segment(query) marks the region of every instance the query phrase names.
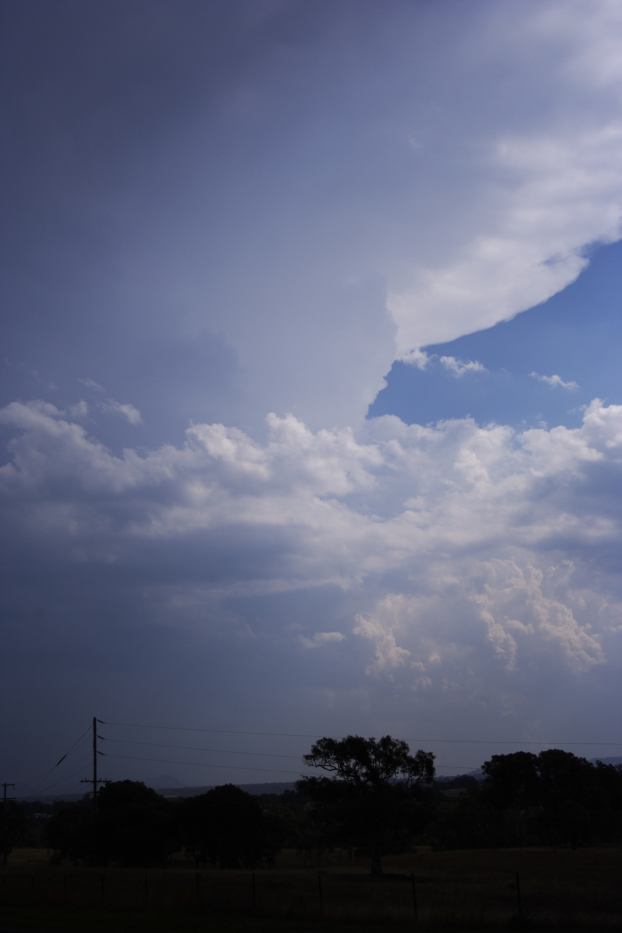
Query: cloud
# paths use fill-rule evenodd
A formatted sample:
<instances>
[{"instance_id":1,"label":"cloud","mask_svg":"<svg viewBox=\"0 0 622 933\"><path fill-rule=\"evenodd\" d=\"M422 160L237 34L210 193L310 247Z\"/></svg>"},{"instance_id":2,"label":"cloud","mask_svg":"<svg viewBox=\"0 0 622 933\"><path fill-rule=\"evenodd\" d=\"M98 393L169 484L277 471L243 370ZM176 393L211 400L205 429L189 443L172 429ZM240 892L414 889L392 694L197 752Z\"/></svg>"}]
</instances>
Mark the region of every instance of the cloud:
<instances>
[{"instance_id":1,"label":"cloud","mask_svg":"<svg viewBox=\"0 0 622 933\"><path fill-rule=\"evenodd\" d=\"M68 412L69 416L77 420L85 419L89 413L89 408L88 404L85 400L81 400L68 408Z\"/></svg>"},{"instance_id":2,"label":"cloud","mask_svg":"<svg viewBox=\"0 0 622 933\"><path fill-rule=\"evenodd\" d=\"M544 383L553 388L560 388L569 391L577 390L579 387L578 383L574 381L565 381L557 374L548 375L540 374L534 371L529 374L531 378Z\"/></svg>"},{"instance_id":3,"label":"cloud","mask_svg":"<svg viewBox=\"0 0 622 933\"><path fill-rule=\"evenodd\" d=\"M105 402L101 403L100 407L102 411L120 416L127 420L129 424L136 426L142 423L142 416L140 411L131 403L122 403L109 397Z\"/></svg>"},{"instance_id":4,"label":"cloud","mask_svg":"<svg viewBox=\"0 0 622 933\"><path fill-rule=\"evenodd\" d=\"M97 71L85 76L85 98L110 117L101 125L77 111L63 81L24 90L29 103L41 91L58 130L51 145L36 135L19 191L37 177L55 184L33 195L30 246L15 263L6 305L38 310L16 316L6 337L16 357L56 366L58 371L103 373L107 389L88 376L80 381L94 396L90 406L13 401L2 409L2 611L30 666L32 643L44 643L39 670L64 686L49 652L71 679L83 676L90 695L109 643L103 699L174 707L194 664L206 709L263 710L267 719L293 706L337 729L362 720L399 732L411 728L414 695L420 723L464 728L465 719L502 735L512 722L523 732L562 721L573 734L580 715L596 730L600 684L618 684L622 598L618 569L622 552L622 407L594 400L578 428L518 429L460 418L422 427L387 417L365 422L365 414L394 358L423 370L433 362L457 377L484 371L481 364L423 350L506 319L564 289L587 266L589 245L619 239L622 198L622 125L618 114L622 17L617 3L554 1L456 7L451 33L444 13L409 3L363 22L349 3L331 12L331 29L318 20L295 42L280 4L263 23L260 43L235 14L214 35L219 55L206 55L201 29L187 42L195 20L167 13L152 37L154 54L134 61L136 43L117 43L131 23L115 19L102 59L137 77L136 107L150 125L137 136ZM154 431L147 448L111 449L89 415L98 409ZM171 63L169 110L145 106L158 82L149 61ZM70 139L73 151L103 152L84 176L63 157ZM85 71L78 56L66 65L69 84ZM145 654L161 642L166 648L152 671ZM77 198L84 208L78 233L72 212ZM113 169L103 139L116 138ZM555 375L542 378L563 389L572 386ZM77 647L92 645L91 668ZM184 715L198 703L188 692ZM40 292L51 312L40 316ZM40 232L55 229L51 245Z\"/></svg>"},{"instance_id":5,"label":"cloud","mask_svg":"<svg viewBox=\"0 0 622 933\"><path fill-rule=\"evenodd\" d=\"M453 375L458 378L462 377L466 374L486 372L486 367L478 361L461 361L452 356L444 355L439 357L439 363Z\"/></svg>"},{"instance_id":6,"label":"cloud","mask_svg":"<svg viewBox=\"0 0 622 933\"><path fill-rule=\"evenodd\" d=\"M622 19L613 4L571 4L551 2L539 5L514 6L504 11L505 30L496 32L503 22L493 13L488 20L486 38L479 38L483 67L505 57L510 74L521 70L528 85L532 77L524 71L526 47L542 67L536 69L540 103L530 108L525 123L502 110L510 101L503 89L486 91L487 119L478 126L477 136L459 144L465 161L464 176L471 175L479 205L473 204L472 214L452 213L457 226L443 251L440 247L436 258L421 249L410 274L391 284L388 308L398 328L397 343L401 356L411 348L448 341L494 324L542 302L571 283L587 265L586 247L596 242L610 243L621 236L622 190L622 128L617 111L620 76L619 57L615 51L622 36ZM498 47L493 51L487 41L493 34ZM476 164L483 170L479 179L474 170Z\"/></svg>"},{"instance_id":7,"label":"cloud","mask_svg":"<svg viewBox=\"0 0 622 933\"><path fill-rule=\"evenodd\" d=\"M0 604L14 641L22 631L46 647L42 659L54 655L63 683L76 685L75 645L92 645L101 707L139 707L152 670L159 721L184 720L200 682L216 693L219 709L246 709L245 721L297 732L391 731L409 737L415 730L408 714L416 697L419 733L545 737L575 736L580 719L587 735L596 734L604 711L597 696L615 682L622 635L622 507L622 407L594 401L585 409L580 427L518 429L460 419L425 426L405 424L391 415L366 422L357 432L347 429L313 431L291 416L270 416L263 439L221 424L192 424L181 444L115 453L66 412L44 401L14 402L0 410L0 424L8 445L0 468L1 545L4 553ZM174 665L185 672L164 695L160 681ZM279 711L297 709L296 729ZM111 649L102 657L101 631Z\"/></svg>"},{"instance_id":8,"label":"cloud","mask_svg":"<svg viewBox=\"0 0 622 933\"><path fill-rule=\"evenodd\" d=\"M446 370L456 377L459 378L469 373L482 373L487 371L485 366L481 363L477 361L463 361L449 355L439 355L420 349L414 349L404 353L399 357L398 361L406 365L412 366L421 370L426 370L433 362L437 361Z\"/></svg>"},{"instance_id":9,"label":"cloud","mask_svg":"<svg viewBox=\"0 0 622 933\"><path fill-rule=\"evenodd\" d=\"M180 101L189 117L181 123L164 109L152 135L167 153L165 163L153 163L121 119L118 126L119 158L127 156L125 182L113 184L102 162L101 186L89 194L93 226L104 209L111 219L95 260L83 264L78 288L61 291L57 280L71 281L75 239L62 240L64 264L55 280L45 278L52 259L33 251L29 273L54 293L49 333L40 330L40 364L50 365L45 347L60 334L73 349L57 366L71 373L76 363L114 388L115 397L132 398L157 442L154 423L178 431L190 420L230 423L255 433L262 430L266 411L286 409L313 429L360 424L395 359L425 367L422 348L485 328L540 303L572 282L587 264L589 246L619 238L622 203L622 146L616 49L622 40L620 16L596 3L561 2L510 4L500 16L493 3L454 11L456 29L448 33L442 12L404 3L390 20L377 13L365 18L353 39L353 8L347 4L334 15L342 27L310 29L295 53L305 105L292 84L290 59L268 51L281 46L282 9L266 18L255 69L240 52L236 37L250 27L236 15L218 38L237 78L225 91L212 59L192 46L181 70L199 77ZM217 112L202 90L212 87L233 124L214 163L211 141L219 130ZM177 17L170 13L171 31L161 30L158 60L175 61ZM89 339L73 336L72 323L85 303L89 306ZM32 352L33 321L24 319L10 336ZM264 116L263 136L239 101L252 99ZM114 276L119 251L134 258L124 276ZM369 59L381 62L382 82L369 77ZM143 87L154 86L148 64L141 63ZM114 314L105 295L112 276L115 282ZM301 114L300 121L282 121L291 106ZM350 106L354 97L366 100L363 110ZM92 375L84 383L102 394ZM136 208L127 213L128 191ZM72 139L74 122L62 130ZM115 114L116 102L101 102Z\"/></svg>"},{"instance_id":10,"label":"cloud","mask_svg":"<svg viewBox=\"0 0 622 933\"><path fill-rule=\"evenodd\" d=\"M79 377L77 380L80 384L94 392L104 394L106 389L97 382L89 377Z\"/></svg>"},{"instance_id":11,"label":"cloud","mask_svg":"<svg viewBox=\"0 0 622 933\"><path fill-rule=\"evenodd\" d=\"M310 637L304 636L300 636L299 641L306 649L317 649L332 644L337 644L345 640L345 636L342 632L331 631L329 632L316 632Z\"/></svg>"},{"instance_id":12,"label":"cloud","mask_svg":"<svg viewBox=\"0 0 622 933\"><path fill-rule=\"evenodd\" d=\"M372 642L374 649L374 658L367 668L367 673L384 674L393 669L409 665L411 654L408 649L397 644L394 619L396 612L394 604L398 602L397 614L401 608L403 597L398 594L384 597L377 609L375 615L357 615L353 629L354 634L358 635Z\"/></svg>"},{"instance_id":13,"label":"cloud","mask_svg":"<svg viewBox=\"0 0 622 933\"><path fill-rule=\"evenodd\" d=\"M399 358L399 362L400 362L406 365L410 365L421 370L425 370L428 366L434 357L429 354L425 351L419 348L415 348L403 353Z\"/></svg>"},{"instance_id":14,"label":"cloud","mask_svg":"<svg viewBox=\"0 0 622 933\"><path fill-rule=\"evenodd\" d=\"M622 407L594 402L586 409L582 427L517 431L501 426L480 427L469 419L422 427L387 417L368 423L358 436L348 430L312 432L291 416L269 418L267 440L261 445L239 430L211 424L191 426L182 447L166 446L144 453L127 450L117 457L58 409L44 402L12 403L0 411L0 423L12 431L8 459L0 468L0 492L13 529L62 555L68 545L88 563L119 562L137 575L151 549L162 553L159 585L180 595L197 588L211 603L263 592L303 593L314 587L336 586L352 603L350 620L327 616L327 630L300 633L301 644L310 649L357 636L373 645L373 658L366 665L373 674L401 670L421 686L427 678L438 678L445 662L451 666L476 641L490 665L513 670L551 661L580 670L607 662L604 640L622 595L616 574L594 578L592 564L604 550L611 556L622 544L622 519L598 493L603 469L616 476L622 443ZM211 581L200 567L179 579L179 560L163 556L180 548L199 549L206 561L223 550L226 541L234 562L224 577ZM248 552L248 541L255 540L260 550Z\"/></svg>"}]
</instances>

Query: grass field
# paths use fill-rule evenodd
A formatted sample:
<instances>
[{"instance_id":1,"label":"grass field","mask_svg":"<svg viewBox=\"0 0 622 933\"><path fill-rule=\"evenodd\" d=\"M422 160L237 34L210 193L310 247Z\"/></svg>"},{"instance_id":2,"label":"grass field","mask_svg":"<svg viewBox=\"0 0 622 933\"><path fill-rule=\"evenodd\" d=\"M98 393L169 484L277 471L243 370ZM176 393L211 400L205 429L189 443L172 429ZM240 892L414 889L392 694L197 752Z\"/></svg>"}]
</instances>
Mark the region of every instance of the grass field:
<instances>
[{"instance_id":1,"label":"grass field","mask_svg":"<svg viewBox=\"0 0 622 933\"><path fill-rule=\"evenodd\" d=\"M613 848L568 850L541 849L461 851L457 852L427 851L387 859L384 880L371 880L365 862L333 861L321 871L302 867L294 853L286 853L274 869L261 871L195 871L185 866L146 870L111 868L107 870L50 866L45 852L29 850L15 851L8 866L0 872L0 930L133 931L244 933L366 930L384 932L400 929L497 931L521 926L536 930L566 929L601 930L622 929L622 850Z\"/></svg>"}]
</instances>

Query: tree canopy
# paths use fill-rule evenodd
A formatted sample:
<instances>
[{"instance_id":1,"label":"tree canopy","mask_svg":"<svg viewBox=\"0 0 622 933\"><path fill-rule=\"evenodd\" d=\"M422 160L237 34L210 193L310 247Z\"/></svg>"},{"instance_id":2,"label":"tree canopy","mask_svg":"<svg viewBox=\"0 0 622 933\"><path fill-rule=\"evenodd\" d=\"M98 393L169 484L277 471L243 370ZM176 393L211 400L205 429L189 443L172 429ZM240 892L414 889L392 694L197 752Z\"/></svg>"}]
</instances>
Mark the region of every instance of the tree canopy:
<instances>
[{"instance_id":1,"label":"tree canopy","mask_svg":"<svg viewBox=\"0 0 622 933\"><path fill-rule=\"evenodd\" d=\"M377 739L351 735L342 739L320 738L303 758L307 764L330 773L331 777L308 777L301 780L297 786L315 804L316 816L325 824L324 839L335 844L357 845L365 843L370 853L372 873L379 874L382 870L382 853L402 835L411 833L421 821L421 806L418 793L419 786L430 784L434 776L434 754L420 751L412 755L406 742L387 735Z\"/></svg>"},{"instance_id":2,"label":"tree canopy","mask_svg":"<svg viewBox=\"0 0 622 933\"><path fill-rule=\"evenodd\" d=\"M420 750L412 756L407 742L386 735L379 739L350 735L342 739L322 738L312 745L311 752L303 756L307 764L333 773L337 779L358 787L366 786L375 787L385 785L393 781L401 781L409 785L432 781L434 774L434 754Z\"/></svg>"}]
</instances>

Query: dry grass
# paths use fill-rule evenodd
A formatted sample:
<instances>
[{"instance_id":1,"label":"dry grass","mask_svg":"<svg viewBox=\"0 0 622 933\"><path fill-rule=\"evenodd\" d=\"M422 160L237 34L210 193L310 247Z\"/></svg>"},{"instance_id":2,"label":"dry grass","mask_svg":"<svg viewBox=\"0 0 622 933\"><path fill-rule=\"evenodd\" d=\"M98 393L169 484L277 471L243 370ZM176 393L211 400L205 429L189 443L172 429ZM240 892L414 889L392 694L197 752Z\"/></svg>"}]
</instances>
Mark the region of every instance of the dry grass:
<instances>
[{"instance_id":1,"label":"dry grass","mask_svg":"<svg viewBox=\"0 0 622 933\"><path fill-rule=\"evenodd\" d=\"M400 929L498 931L522 924L536 930L622 929L622 850L611 848L576 850L533 849L444 852L427 851L386 859L386 878L377 882L369 878L366 862L335 858L322 872L304 867L294 853L286 853L276 869L256 872L193 871L186 867L172 867L164 870L112 869L107 870L50 866L45 852L23 851L14 853L9 866L0 873L0 927L28 930L144 930L192 933L199 930L248 933L365 930L383 932ZM415 874L416 917L410 873ZM517 899L516 874L520 877L521 903Z\"/></svg>"}]
</instances>

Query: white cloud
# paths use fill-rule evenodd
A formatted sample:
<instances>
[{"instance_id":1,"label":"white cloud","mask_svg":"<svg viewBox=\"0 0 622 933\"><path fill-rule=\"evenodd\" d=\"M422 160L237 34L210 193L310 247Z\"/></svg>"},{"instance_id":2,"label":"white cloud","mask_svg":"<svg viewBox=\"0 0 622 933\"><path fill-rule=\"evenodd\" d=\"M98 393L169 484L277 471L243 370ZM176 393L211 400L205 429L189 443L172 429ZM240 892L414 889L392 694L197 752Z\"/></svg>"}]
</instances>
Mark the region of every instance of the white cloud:
<instances>
[{"instance_id":1,"label":"white cloud","mask_svg":"<svg viewBox=\"0 0 622 933\"><path fill-rule=\"evenodd\" d=\"M481 79L488 65L504 63L504 73L521 79L499 88L481 89L486 101L486 118L477 122L475 134L456 142L465 166L455 169L472 190L453 212L446 204L448 221L445 245L438 239L435 224L426 225L429 249L424 244L414 257L410 275L402 262L401 280L392 280L388 305L398 329L398 353L403 355L408 349L446 341L492 325L540 303L571 283L587 265L585 247L596 242L608 243L620 238L622 207L622 124L618 118L622 71L619 62L622 21L617 4L586 2L574 3L510 4L499 14L492 11L477 39L467 33L462 51L473 41L477 47L468 51L473 70L463 77L467 83ZM507 94L508 85L520 96L520 101Z\"/></svg>"},{"instance_id":2,"label":"white cloud","mask_svg":"<svg viewBox=\"0 0 622 933\"><path fill-rule=\"evenodd\" d=\"M123 417L131 425L136 426L142 423L142 416L140 411L131 403L123 403L111 398L107 398L100 406L103 411Z\"/></svg>"},{"instance_id":3,"label":"white cloud","mask_svg":"<svg viewBox=\"0 0 622 933\"><path fill-rule=\"evenodd\" d=\"M84 377L82 378L78 378L77 380L80 384L94 392L104 394L106 389L93 379L89 377Z\"/></svg>"},{"instance_id":4,"label":"white cloud","mask_svg":"<svg viewBox=\"0 0 622 933\"><path fill-rule=\"evenodd\" d=\"M407 665L410 659L410 651L398 645L396 639L396 635L392 625L377 617L358 615L353 628L354 633L371 641L374 646L374 659L367 669L368 673L384 673L392 669ZM392 601L393 597L385 597L384 603Z\"/></svg>"},{"instance_id":5,"label":"white cloud","mask_svg":"<svg viewBox=\"0 0 622 933\"><path fill-rule=\"evenodd\" d=\"M404 353L398 358L401 363L413 366L421 370L425 370L428 366L434 357L419 348L415 348Z\"/></svg>"},{"instance_id":6,"label":"white cloud","mask_svg":"<svg viewBox=\"0 0 622 933\"><path fill-rule=\"evenodd\" d=\"M447 355L439 355L417 348L408 351L402 354L398 359L403 364L412 366L421 370L426 370L434 361L438 361L440 365L454 376L458 378L470 373L482 373L487 371L485 366L478 361L466 361L460 360L453 356Z\"/></svg>"},{"instance_id":7,"label":"white cloud","mask_svg":"<svg viewBox=\"0 0 622 933\"><path fill-rule=\"evenodd\" d=\"M81 553L81 561L141 563L144 548L156 546L172 554L187 546L200 547L207 562L228 541L233 554L242 553L249 538L262 543L255 557L235 562L227 580L178 579L174 570L159 583L178 595L173 604L180 610L186 588L211 602L278 592L293 594L331 585L347 596L353 607L350 619L328 613L326 630L299 633L299 642L310 650L356 637L370 644L373 656L364 665L374 676L401 676L416 689L438 689L449 675L457 691L462 662L503 673L554 666L582 671L608 663L606 641L620 623L622 592L616 573L594 575L594 555L622 551L622 516L601 493L602 475L622 482L622 406L606 406L596 400L586 409L582 427L518 431L500 426L481 427L467 419L430 426L407 425L392 417L369 422L358 436L348 430L312 432L291 416L270 416L268 437L262 445L239 430L217 425L196 425L188 430L186 444L115 456L57 408L43 402L13 403L0 410L0 422L13 432L7 463L0 467L0 494L14 527L32 539L49 540L56 553Z\"/></svg>"},{"instance_id":8,"label":"white cloud","mask_svg":"<svg viewBox=\"0 0 622 933\"><path fill-rule=\"evenodd\" d=\"M89 408L88 404L85 400L81 400L68 408L68 412L69 416L78 420L83 420L89 415Z\"/></svg>"},{"instance_id":9,"label":"white cloud","mask_svg":"<svg viewBox=\"0 0 622 933\"><path fill-rule=\"evenodd\" d=\"M622 164L622 125L611 123L605 126L593 126L571 134L565 129L558 135L533 135L498 139L491 154L490 169L506 174L488 227L473 228L453 261L417 269L409 291L393 292L388 306L398 327L398 349L403 355L410 347L448 341L469 332L485 328L542 302L572 282L588 264L582 249L594 241L611 242L619 238L622 203L622 173L615 168Z\"/></svg>"},{"instance_id":10,"label":"white cloud","mask_svg":"<svg viewBox=\"0 0 622 933\"><path fill-rule=\"evenodd\" d=\"M486 372L486 367L478 361L462 361L452 356L444 355L439 357L439 363L453 375L458 378L470 373L479 373Z\"/></svg>"},{"instance_id":11,"label":"white cloud","mask_svg":"<svg viewBox=\"0 0 622 933\"><path fill-rule=\"evenodd\" d=\"M299 640L303 647L311 650L324 647L331 644L337 644L345 640L345 636L342 632L329 631L327 632L315 632L311 637L303 636L299 636Z\"/></svg>"},{"instance_id":12,"label":"white cloud","mask_svg":"<svg viewBox=\"0 0 622 933\"><path fill-rule=\"evenodd\" d=\"M560 388L569 391L573 391L579 389L579 384L574 381L564 381L558 374L546 375L533 371L529 374L531 378L544 383L553 388Z\"/></svg>"}]
</instances>

